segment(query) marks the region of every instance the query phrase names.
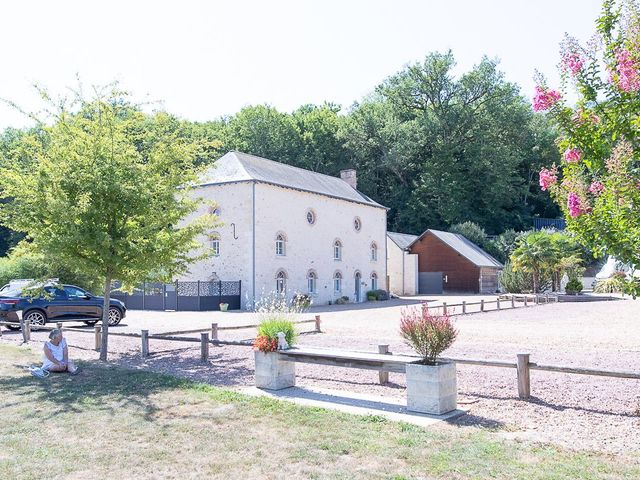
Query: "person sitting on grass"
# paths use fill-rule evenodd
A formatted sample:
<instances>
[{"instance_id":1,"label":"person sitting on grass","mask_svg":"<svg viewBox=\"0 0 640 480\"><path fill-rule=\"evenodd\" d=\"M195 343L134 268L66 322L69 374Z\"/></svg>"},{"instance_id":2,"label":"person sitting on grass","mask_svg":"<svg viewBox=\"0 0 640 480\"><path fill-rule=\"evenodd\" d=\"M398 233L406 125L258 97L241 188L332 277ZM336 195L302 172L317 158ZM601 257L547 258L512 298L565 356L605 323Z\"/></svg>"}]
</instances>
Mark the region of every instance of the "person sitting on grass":
<instances>
[{"instance_id":1,"label":"person sitting on grass","mask_svg":"<svg viewBox=\"0 0 640 480\"><path fill-rule=\"evenodd\" d=\"M78 369L68 357L68 349L67 344L60 329L55 329L50 332L49 337L50 341L44 343L44 359L42 369L52 372L64 372L66 371L72 374L77 373Z\"/></svg>"}]
</instances>

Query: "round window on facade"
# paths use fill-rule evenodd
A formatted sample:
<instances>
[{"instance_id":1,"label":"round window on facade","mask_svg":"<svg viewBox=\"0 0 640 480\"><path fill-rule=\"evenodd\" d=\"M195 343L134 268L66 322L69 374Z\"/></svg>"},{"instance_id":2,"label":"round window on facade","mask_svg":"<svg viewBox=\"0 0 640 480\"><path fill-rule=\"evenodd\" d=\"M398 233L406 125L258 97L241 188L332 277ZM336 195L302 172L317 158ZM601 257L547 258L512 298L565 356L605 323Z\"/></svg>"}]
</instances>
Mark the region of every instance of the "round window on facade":
<instances>
[{"instance_id":1,"label":"round window on facade","mask_svg":"<svg viewBox=\"0 0 640 480\"><path fill-rule=\"evenodd\" d=\"M316 215L314 211L311 209L309 209L306 214L306 217L308 224L312 225L315 224L316 219Z\"/></svg>"},{"instance_id":2,"label":"round window on facade","mask_svg":"<svg viewBox=\"0 0 640 480\"><path fill-rule=\"evenodd\" d=\"M354 228L356 231L360 231L362 226L361 221L359 217L356 217L354 220Z\"/></svg>"}]
</instances>

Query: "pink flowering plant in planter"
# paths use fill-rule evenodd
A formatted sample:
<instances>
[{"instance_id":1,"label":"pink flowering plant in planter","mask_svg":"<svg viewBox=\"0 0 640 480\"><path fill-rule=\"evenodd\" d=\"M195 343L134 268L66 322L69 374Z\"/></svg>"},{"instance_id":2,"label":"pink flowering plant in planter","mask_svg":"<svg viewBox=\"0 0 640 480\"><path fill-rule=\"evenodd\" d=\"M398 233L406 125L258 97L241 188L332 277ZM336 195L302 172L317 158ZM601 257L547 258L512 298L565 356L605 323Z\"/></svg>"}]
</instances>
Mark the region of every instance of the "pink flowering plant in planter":
<instances>
[{"instance_id":1,"label":"pink flowering plant in planter","mask_svg":"<svg viewBox=\"0 0 640 480\"><path fill-rule=\"evenodd\" d=\"M561 87L553 90L539 75L532 101L533 109L550 117L559 126L560 136L557 143L564 160L558 165L548 166L540 171L540 185L542 190L548 190L565 213L568 228L584 244L597 254L608 254L627 264L640 266L640 137L640 6L637 0L620 1L604 0L600 17L596 20L596 34L586 45L582 45L574 38L567 36L561 45L560 65ZM630 277L626 285L626 291L635 296L640 294L640 282ZM571 88L575 94L568 95Z\"/></svg>"},{"instance_id":2,"label":"pink flowering plant in planter","mask_svg":"<svg viewBox=\"0 0 640 480\"><path fill-rule=\"evenodd\" d=\"M451 319L448 314L444 313L440 315L432 313L426 303L423 303L420 308L409 308L404 310L401 315L400 328L400 334L407 344L413 348L422 358L421 363L427 365L436 365L438 356L453 344L457 336L458 332L454 327Z\"/></svg>"}]
</instances>

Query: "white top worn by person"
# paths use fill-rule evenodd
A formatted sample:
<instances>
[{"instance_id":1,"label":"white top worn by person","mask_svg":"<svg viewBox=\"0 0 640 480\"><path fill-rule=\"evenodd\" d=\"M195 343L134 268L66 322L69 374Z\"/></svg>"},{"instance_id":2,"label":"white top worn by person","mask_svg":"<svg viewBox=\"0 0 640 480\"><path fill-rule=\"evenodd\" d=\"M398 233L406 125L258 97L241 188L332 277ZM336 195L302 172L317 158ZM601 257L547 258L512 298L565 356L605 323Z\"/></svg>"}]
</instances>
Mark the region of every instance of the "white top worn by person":
<instances>
[{"instance_id":1,"label":"white top worn by person","mask_svg":"<svg viewBox=\"0 0 640 480\"><path fill-rule=\"evenodd\" d=\"M53 329L49 335L49 341L45 342L43 350L44 354L42 369L52 372L63 372L67 371L72 374L77 373L77 368L74 364L68 357L68 350L66 341L63 337L61 329Z\"/></svg>"}]
</instances>

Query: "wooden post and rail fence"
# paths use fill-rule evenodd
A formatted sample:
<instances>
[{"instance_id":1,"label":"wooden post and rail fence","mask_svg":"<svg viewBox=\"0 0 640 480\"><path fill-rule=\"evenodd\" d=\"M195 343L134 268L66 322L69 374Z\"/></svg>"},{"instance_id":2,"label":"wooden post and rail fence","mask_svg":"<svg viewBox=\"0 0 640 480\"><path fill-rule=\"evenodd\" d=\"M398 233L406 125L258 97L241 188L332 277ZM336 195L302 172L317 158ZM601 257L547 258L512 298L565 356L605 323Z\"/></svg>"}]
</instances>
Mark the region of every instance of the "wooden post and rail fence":
<instances>
[{"instance_id":1,"label":"wooden post and rail fence","mask_svg":"<svg viewBox=\"0 0 640 480\"><path fill-rule=\"evenodd\" d=\"M591 368L542 364L530 361L531 353L520 353L516 355L516 362L511 362L502 360L441 357L440 360L454 362L458 364L485 367L512 368L516 370L518 394L519 398L526 399L531 396L531 377L530 372L533 370L560 373L640 380L640 372L604 370ZM212 323L211 328L150 334L148 330L141 330L141 334L122 332L109 332L109 336L117 336L141 339L141 356L147 358L150 354L149 339L181 342L200 343L200 359L208 362L210 345L235 345L251 347L253 342L228 340L220 340L217 333L222 330L234 330L256 328L258 325L220 326L216 323ZM94 334L95 342L95 349L99 350L101 346L101 326L95 325L93 330L69 327L63 329L74 332ZM313 319L300 321L294 323L315 323L314 332L321 332L319 315ZM389 383L389 372L380 370L379 375L380 384ZM379 344L377 353L391 355L388 344ZM31 329L29 323L25 321L23 336L29 342ZM63 327L59 322L56 327L44 326L36 327L42 330L50 330ZM200 338L177 336L190 333L200 333ZM16 325L9 322L0 322L0 325Z\"/></svg>"}]
</instances>

